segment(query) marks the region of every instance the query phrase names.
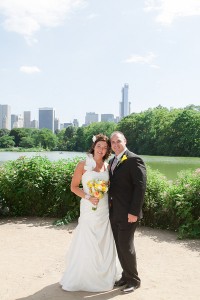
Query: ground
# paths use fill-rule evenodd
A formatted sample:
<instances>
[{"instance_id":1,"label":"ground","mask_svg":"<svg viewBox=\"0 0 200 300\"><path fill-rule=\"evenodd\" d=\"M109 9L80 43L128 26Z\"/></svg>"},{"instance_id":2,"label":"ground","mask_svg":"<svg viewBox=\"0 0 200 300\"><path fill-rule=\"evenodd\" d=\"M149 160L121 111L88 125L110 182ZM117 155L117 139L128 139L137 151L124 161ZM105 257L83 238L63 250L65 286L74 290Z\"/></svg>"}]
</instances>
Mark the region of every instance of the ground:
<instances>
[{"instance_id":1,"label":"ground","mask_svg":"<svg viewBox=\"0 0 200 300\"><path fill-rule=\"evenodd\" d=\"M200 300L200 240L177 240L177 234L162 230L156 230L144 227L138 227L135 237L135 241L138 264L138 269L142 282L141 288L130 294L124 295L117 289L104 293L73 292L67 292L62 290L58 283L64 270L65 264L65 256L73 235L73 231L77 224L73 223L65 226L57 227L52 225L53 219L0 219L0 300L69 300L90 299L99 300L118 299L151 300Z\"/></svg>"}]
</instances>

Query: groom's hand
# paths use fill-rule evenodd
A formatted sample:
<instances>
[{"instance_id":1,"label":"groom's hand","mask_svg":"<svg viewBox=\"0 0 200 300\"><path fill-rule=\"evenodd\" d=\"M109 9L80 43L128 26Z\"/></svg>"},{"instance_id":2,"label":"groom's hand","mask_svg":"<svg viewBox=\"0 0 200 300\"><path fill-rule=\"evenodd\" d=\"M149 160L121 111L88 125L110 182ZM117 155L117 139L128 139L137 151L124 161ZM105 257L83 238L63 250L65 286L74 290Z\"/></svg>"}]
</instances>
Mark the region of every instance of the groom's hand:
<instances>
[{"instance_id":1,"label":"groom's hand","mask_svg":"<svg viewBox=\"0 0 200 300\"><path fill-rule=\"evenodd\" d=\"M138 217L134 215L130 214L128 214L128 222L131 223L135 223L138 219Z\"/></svg>"}]
</instances>

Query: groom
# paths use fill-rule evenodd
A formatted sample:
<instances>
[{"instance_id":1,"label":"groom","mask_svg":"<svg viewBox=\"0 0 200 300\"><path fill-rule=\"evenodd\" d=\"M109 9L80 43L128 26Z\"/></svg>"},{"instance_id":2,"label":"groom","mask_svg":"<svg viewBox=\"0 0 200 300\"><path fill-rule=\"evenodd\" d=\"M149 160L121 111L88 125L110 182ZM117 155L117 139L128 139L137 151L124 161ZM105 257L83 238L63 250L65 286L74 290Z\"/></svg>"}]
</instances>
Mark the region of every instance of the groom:
<instances>
[{"instance_id":1,"label":"groom","mask_svg":"<svg viewBox=\"0 0 200 300\"><path fill-rule=\"evenodd\" d=\"M126 139L122 132L116 131L111 134L110 140L112 149L116 156L110 161L110 185L109 192L110 214L110 220L115 241L118 255L122 268L122 274L121 279L115 282L115 287L123 287L121 291L125 293L129 293L140 287L140 278L138 277L136 255L134 245L134 234L139 220L142 216L142 208L146 185L146 169L143 160L135 154L129 151L126 147Z\"/></svg>"}]
</instances>

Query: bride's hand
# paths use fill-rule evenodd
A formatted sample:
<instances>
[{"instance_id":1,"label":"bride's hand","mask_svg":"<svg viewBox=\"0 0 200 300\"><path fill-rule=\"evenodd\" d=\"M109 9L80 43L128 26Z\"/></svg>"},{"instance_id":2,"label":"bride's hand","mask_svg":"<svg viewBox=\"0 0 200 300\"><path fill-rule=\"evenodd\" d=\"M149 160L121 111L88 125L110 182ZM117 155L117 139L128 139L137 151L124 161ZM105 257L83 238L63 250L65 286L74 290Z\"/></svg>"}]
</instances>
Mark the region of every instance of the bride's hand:
<instances>
[{"instance_id":1,"label":"bride's hand","mask_svg":"<svg viewBox=\"0 0 200 300\"><path fill-rule=\"evenodd\" d=\"M99 199L95 197L93 197L91 196L89 200L93 205L98 205Z\"/></svg>"}]
</instances>

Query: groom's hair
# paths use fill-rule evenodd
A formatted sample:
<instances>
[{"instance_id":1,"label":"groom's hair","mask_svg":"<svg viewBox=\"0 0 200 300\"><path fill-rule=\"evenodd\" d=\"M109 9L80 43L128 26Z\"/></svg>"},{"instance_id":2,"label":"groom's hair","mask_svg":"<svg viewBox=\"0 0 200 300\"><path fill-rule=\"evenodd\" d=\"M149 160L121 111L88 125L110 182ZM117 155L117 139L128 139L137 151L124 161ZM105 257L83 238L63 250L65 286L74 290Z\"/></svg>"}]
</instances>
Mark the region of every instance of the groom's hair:
<instances>
[{"instance_id":1,"label":"groom's hair","mask_svg":"<svg viewBox=\"0 0 200 300\"><path fill-rule=\"evenodd\" d=\"M105 160L110 156L111 152L111 144L109 139L106 135L102 134L98 134L94 136L93 137L93 143L89 151L87 152L93 154L94 154L94 151L95 145L98 143L96 142L103 141L107 143L107 151L103 158L103 160ZM96 138L95 140L94 142L94 138Z\"/></svg>"},{"instance_id":2,"label":"groom's hair","mask_svg":"<svg viewBox=\"0 0 200 300\"><path fill-rule=\"evenodd\" d=\"M125 136L124 135L121 131L116 131L112 132L112 134L110 136L110 140L114 135L118 134L121 135L122 138L126 140Z\"/></svg>"}]
</instances>

